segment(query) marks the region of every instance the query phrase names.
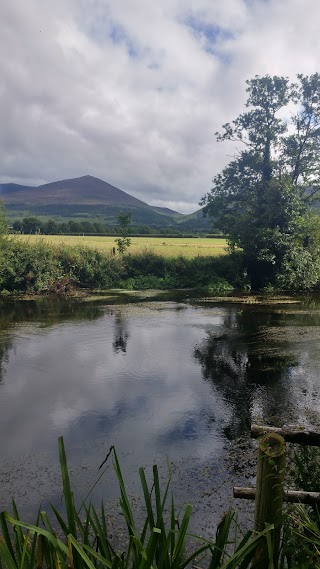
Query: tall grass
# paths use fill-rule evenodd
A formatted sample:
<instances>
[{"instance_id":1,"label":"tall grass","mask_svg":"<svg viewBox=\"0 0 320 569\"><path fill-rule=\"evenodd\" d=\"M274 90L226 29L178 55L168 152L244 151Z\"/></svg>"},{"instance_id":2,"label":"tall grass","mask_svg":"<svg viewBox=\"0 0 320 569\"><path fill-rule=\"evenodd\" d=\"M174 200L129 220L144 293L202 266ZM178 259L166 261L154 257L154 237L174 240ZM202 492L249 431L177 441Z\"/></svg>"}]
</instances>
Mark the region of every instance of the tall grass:
<instances>
[{"instance_id":1,"label":"tall grass","mask_svg":"<svg viewBox=\"0 0 320 569\"><path fill-rule=\"evenodd\" d=\"M146 289L151 288L164 289L187 288L199 288L215 292L229 292L246 284L241 255L237 254L215 257L197 257L189 259L183 257L167 258L152 253L128 254L116 257L94 249L64 246L54 247L42 241L34 244L3 237L0 243L0 291L12 293L64 293L76 287L106 289L111 288L134 289Z\"/></svg>"},{"instance_id":2,"label":"tall grass","mask_svg":"<svg viewBox=\"0 0 320 569\"><path fill-rule=\"evenodd\" d=\"M176 237L176 238L145 236L147 237L137 237L133 236L129 238L131 242L130 249L130 254L142 254L151 253L168 258L176 258L180 256L191 259L197 256L213 257L226 254L227 250L227 244L225 239L212 237L208 238L203 237L191 238ZM79 247L99 250L101 252L105 254L109 254L113 247L116 247L115 239L117 235L111 236L81 236L59 235L15 235L14 239L18 241L32 244L43 243L57 247Z\"/></svg>"},{"instance_id":3,"label":"tall grass","mask_svg":"<svg viewBox=\"0 0 320 569\"><path fill-rule=\"evenodd\" d=\"M211 569L245 569L249 567L259 540L269 537L272 527L257 535L248 532L238 544L231 537L231 530L235 515L229 511L217 530L215 541L209 541L188 533L192 509L191 505L186 505L184 512L179 512L170 493L170 477L163 491L161 491L157 466L153 467L152 485L148 484L143 468L139 471L144 503L145 519L137 521L129 499L116 452L112 447L109 454L113 454L113 464L119 485L120 499L120 506L127 528L127 541L119 551L115 549L108 530L108 516L103 504L99 511L90 503L84 502L78 511L75 506L63 440L62 436L59 440L59 450L65 510L65 517L52 505L55 522L51 522L46 512L39 510L35 524L26 523L20 520L16 505L13 500L13 515L6 512L0 514L1 533L0 538L0 565L9 569L39 569L43 567L62 569L76 568L83 569L152 569L182 569L195 564Z\"/></svg>"}]
</instances>

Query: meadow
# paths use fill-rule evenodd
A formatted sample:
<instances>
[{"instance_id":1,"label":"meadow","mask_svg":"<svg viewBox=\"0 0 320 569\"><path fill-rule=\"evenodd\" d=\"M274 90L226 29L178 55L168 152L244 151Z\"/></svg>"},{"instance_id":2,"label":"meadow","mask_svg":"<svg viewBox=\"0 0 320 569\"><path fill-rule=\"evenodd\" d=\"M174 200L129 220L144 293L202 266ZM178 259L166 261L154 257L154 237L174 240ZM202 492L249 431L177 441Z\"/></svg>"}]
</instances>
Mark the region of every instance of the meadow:
<instances>
[{"instance_id":1,"label":"meadow","mask_svg":"<svg viewBox=\"0 0 320 569\"><path fill-rule=\"evenodd\" d=\"M79 236L12 235L3 238L3 245L0 249L0 294L65 293L76 288L101 289L117 288L130 290L196 288L220 292L228 292L246 286L242 257L238 253L227 254L226 239L212 238L176 238L132 237L129 249L123 254L119 254L115 236Z\"/></svg>"},{"instance_id":2,"label":"meadow","mask_svg":"<svg viewBox=\"0 0 320 569\"><path fill-rule=\"evenodd\" d=\"M128 253L136 254L153 253L168 258L176 258L180 256L190 259L199 256L217 256L226 254L227 250L226 240L222 238L178 238L148 237L130 237L131 243ZM15 235L14 239L34 244L42 242L56 246L62 245L70 247L77 246L92 248L103 252L110 253L113 247L116 247L115 236L77 236L55 235Z\"/></svg>"}]
</instances>

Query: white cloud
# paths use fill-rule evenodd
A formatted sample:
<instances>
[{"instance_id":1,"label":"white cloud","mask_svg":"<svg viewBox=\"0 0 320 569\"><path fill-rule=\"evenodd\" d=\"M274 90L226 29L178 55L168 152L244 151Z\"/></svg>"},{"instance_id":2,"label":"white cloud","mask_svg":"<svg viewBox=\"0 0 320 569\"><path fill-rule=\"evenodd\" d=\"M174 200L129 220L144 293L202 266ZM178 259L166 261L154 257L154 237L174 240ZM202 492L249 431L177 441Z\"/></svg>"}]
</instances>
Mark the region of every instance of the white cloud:
<instances>
[{"instance_id":1,"label":"white cloud","mask_svg":"<svg viewBox=\"0 0 320 569\"><path fill-rule=\"evenodd\" d=\"M196 209L199 198L210 189L212 177L227 163L230 147L215 142L214 132L241 111L245 98L245 80L255 74L282 74L293 78L296 73L312 73L319 70L320 46L318 27L320 5L318 0L229 0L220 3L209 0L163 0L157 3L146 0L64 0L21 3L17 0L2 0L0 46L0 180L30 184L89 174L97 176L152 204L172 207L187 212Z\"/></svg>"}]
</instances>

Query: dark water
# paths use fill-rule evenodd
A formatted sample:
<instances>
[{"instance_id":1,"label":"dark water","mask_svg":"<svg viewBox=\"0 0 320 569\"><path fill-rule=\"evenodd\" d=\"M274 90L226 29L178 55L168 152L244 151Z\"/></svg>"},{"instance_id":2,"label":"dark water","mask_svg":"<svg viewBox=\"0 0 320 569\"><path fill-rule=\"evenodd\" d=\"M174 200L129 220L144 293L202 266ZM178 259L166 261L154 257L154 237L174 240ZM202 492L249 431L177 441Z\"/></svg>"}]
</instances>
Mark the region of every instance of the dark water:
<instances>
[{"instance_id":1,"label":"dark water","mask_svg":"<svg viewBox=\"0 0 320 569\"><path fill-rule=\"evenodd\" d=\"M123 297L89 302L45 300L38 301L3 302L0 306L0 489L1 509L9 507L11 495L15 496L21 511L32 515L41 500L44 508L50 500L60 503L57 437L63 435L66 443L74 489L81 500L96 477L98 467L113 443L116 447L130 488L134 494L136 473L141 464L149 469L156 460L165 479L169 463L174 474L174 483L181 499L193 502L200 518L206 508L225 509L231 499L232 484L243 476L251 477L232 456L233 445L248 438L251 422L277 425L288 424L317 426L319 418L320 336L320 300L312 296L304 298L284 299L260 298L259 304L247 303L248 298L232 302L210 299L174 298L152 298L125 303ZM110 468L93 493L93 499L112 498L116 492Z\"/></svg>"}]
</instances>

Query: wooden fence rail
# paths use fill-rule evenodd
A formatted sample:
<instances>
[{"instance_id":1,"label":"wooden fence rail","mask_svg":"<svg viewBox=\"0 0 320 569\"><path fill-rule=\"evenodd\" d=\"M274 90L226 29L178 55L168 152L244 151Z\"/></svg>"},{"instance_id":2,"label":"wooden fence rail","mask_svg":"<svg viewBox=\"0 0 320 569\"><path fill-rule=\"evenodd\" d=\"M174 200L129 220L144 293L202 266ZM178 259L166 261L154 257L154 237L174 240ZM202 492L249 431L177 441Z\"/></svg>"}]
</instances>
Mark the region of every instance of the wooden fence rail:
<instances>
[{"instance_id":1,"label":"wooden fence rail","mask_svg":"<svg viewBox=\"0 0 320 569\"><path fill-rule=\"evenodd\" d=\"M254 529L258 532L264 529L267 525L273 526L273 567L277 569L278 565L282 511L282 502L299 503L311 505L320 504L320 492L290 491L284 490L285 455L285 442L295 443L310 446L320 446L320 433L301 428L276 428L267 426L251 425L251 438L259 438L257 471L256 488L234 487L233 494L235 498L255 500L255 512ZM269 554L266 540L262 540L259 544L255 553L252 567L256 569L269 569Z\"/></svg>"},{"instance_id":2,"label":"wooden fence rail","mask_svg":"<svg viewBox=\"0 0 320 569\"><path fill-rule=\"evenodd\" d=\"M320 504L320 492L290 491L284 491L283 501L287 503L299 503L311 505ZM256 489L248 487L233 487L233 496L236 498L246 499L251 500L255 500L256 494Z\"/></svg>"},{"instance_id":3,"label":"wooden fence rail","mask_svg":"<svg viewBox=\"0 0 320 569\"><path fill-rule=\"evenodd\" d=\"M310 446L320 446L320 433L308 430L301 428L278 428L265 426L251 425L251 437L256 439L260 437L264 434L271 433L275 433L283 437L286 442L288 442Z\"/></svg>"}]
</instances>

